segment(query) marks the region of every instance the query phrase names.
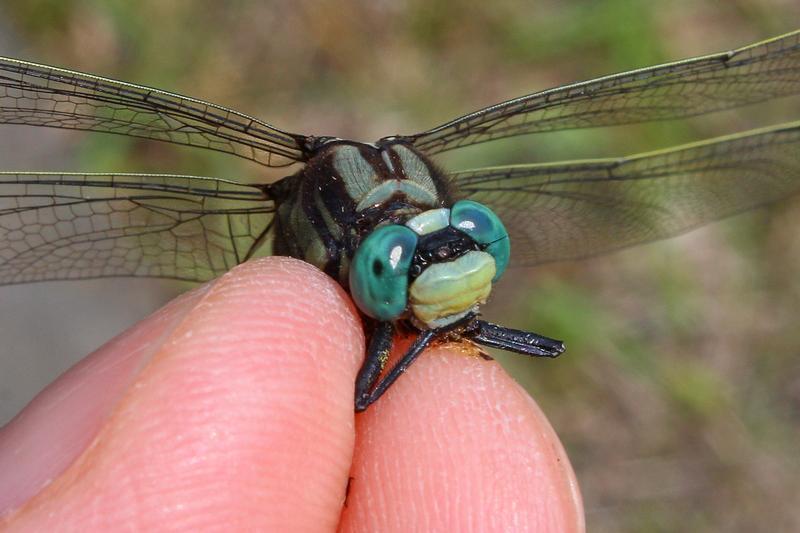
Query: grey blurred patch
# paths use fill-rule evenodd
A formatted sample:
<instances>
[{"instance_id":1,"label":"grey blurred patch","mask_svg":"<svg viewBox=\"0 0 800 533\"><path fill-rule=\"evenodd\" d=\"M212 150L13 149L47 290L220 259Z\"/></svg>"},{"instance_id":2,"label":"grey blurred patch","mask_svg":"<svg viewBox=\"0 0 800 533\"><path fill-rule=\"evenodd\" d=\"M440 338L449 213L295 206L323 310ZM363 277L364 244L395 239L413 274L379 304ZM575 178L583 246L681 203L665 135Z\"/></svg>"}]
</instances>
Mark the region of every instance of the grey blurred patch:
<instances>
[{"instance_id":1,"label":"grey blurred patch","mask_svg":"<svg viewBox=\"0 0 800 533\"><path fill-rule=\"evenodd\" d=\"M0 425L6 423L36 395L41 389L76 362L163 304L172 293L163 281L140 279L106 279L93 281L52 282L0 287Z\"/></svg>"}]
</instances>

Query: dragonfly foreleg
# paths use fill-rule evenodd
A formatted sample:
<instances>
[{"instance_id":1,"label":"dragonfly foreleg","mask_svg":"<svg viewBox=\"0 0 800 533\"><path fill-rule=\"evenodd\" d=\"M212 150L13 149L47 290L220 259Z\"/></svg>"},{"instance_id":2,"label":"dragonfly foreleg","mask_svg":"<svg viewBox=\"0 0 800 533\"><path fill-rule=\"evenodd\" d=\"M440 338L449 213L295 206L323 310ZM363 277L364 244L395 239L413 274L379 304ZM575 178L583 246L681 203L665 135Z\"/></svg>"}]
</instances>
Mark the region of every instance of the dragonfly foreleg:
<instances>
[{"instance_id":1,"label":"dragonfly foreleg","mask_svg":"<svg viewBox=\"0 0 800 533\"><path fill-rule=\"evenodd\" d=\"M413 362L436 336L438 332L437 330L428 330L421 332L400 360L378 384L372 389L372 384L380 373L382 366L375 371L376 363L372 360L378 358L378 354L373 354L372 349L379 343L375 340L383 330L380 326L376 331L370 344L370 350L357 379L355 407L356 412L364 411L367 407L378 399L388 388ZM391 332L386 352L387 358L391 345ZM365 386L368 379L372 379L369 386ZM385 365L385 358L382 364Z\"/></svg>"},{"instance_id":2,"label":"dragonfly foreleg","mask_svg":"<svg viewBox=\"0 0 800 533\"><path fill-rule=\"evenodd\" d=\"M394 333L394 327L390 321L379 322L372 334L363 364L358 374L355 385L355 399L356 411L362 411L373 401L367 401L374 385L386 365L391 350Z\"/></svg>"},{"instance_id":3,"label":"dragonfly foreleg","mask_svg":"<svg viewBox=\"0 0 800 533\"><path fill-rule=\"evenodd\" d=\"M474 342L484 346L495 348L530 356L554 358L564 352L565 348L562 341L543 336L535 333L511 329L481 320L476 320L473 324L473 330L464 334Z\"/></svg>"}]
</instances>

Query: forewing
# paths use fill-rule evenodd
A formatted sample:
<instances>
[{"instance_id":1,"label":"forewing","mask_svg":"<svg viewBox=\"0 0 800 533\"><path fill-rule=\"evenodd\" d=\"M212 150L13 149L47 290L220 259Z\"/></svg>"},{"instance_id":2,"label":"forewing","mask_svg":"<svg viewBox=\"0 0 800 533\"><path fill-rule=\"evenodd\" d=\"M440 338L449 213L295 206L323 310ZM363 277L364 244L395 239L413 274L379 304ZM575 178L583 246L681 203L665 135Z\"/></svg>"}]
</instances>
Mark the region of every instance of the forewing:
<instances>
[{"instance_id":1,"label":"forewing","mask_svg":"<svg viewBox=\"0 0 800 533\"><path fill-rule=\"evenodd\" d=\"M243 261L265 233L271 221L273 206L259 188L218 179L186 176L134 174L0 173L0 285L44 280L93 278L115 276L159 277L198 281L210 279Z\"/></svg>"},{"instance_id":2,"label":"forewing","mask_svg":"<svg viewBox=\"0 0 800 533\"><path fill-rule=\"evenodd\" d=\"M500 167L458 172L451 175L454 188L461 197L484 203L494 209L506 225L511 237L513 265L531 265L553 261L580 258L675 235L724 217L779 200L800 191L800 121L665 150L623 158Z\"/></svg>"},{"instance_id":3,"label":"forewing","mask_svg":"<svg viewBox=\"0 0 800 533\"><path fill-rule=\"evenodd\" d=\"M256 119L220 106L172 93L54 67L0 57L0 124L19 124L104 132L163 141L209 149L232 154L269 166L285 166L304 159L304 136L287 133Z\"/></svg>"},{"instance_id":4,"label":"forewing","mask_svg":"<svg viewBox=\"0 0 800 533\"><path fill-rule=\"evenodd\" d=\"M459 118L428 131L406 138L422 151L432 154L496 139L529 133L625 124L698 115L719 110L763 101L782 96L800 93L800 30L782 36L732 51L645 68L543 91L491 106Z\"/></svg>"}]
</instances>

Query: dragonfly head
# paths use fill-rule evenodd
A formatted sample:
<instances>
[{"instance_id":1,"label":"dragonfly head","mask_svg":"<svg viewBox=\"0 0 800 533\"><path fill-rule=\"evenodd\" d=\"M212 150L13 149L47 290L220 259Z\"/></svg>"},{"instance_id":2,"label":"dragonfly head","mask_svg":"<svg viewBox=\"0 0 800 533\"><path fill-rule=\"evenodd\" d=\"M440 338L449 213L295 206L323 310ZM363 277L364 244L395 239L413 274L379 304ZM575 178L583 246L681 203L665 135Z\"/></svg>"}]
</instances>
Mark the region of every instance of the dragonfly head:
<instances>
[{"instance_id":1,"label":"dragonfly head","mask_svg":"<svg viewBox=\"0 0 800 533\"><path fill-rule=\"evenodd\" d=\"M441 208L425 211L401 224L389 224L377 228L361 242L353 258L349 274L350 290L357 305L366 314L379 320L411 319L416 325L426 328L438 328L448 325L473 312L488 298L493 283L498 280L506 268L510 255L510 245L507 231L497 216L487 206L468 200L457 201L451 208Z\"/></svg>"}]
</instances>

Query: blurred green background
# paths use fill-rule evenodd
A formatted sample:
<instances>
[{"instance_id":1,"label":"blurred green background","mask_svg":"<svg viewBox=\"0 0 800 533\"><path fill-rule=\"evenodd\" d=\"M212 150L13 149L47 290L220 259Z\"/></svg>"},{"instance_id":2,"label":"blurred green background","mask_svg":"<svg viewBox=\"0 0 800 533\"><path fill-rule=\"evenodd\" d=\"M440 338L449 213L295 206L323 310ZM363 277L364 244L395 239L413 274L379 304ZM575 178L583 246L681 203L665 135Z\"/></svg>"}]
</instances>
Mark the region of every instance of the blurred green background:
<instances>
[{"instance_id":1,"label":"blurred green background","mask_svg":"<svg viewBox=\"0 0 800 533\"><path fill-rule=\"evenodd\" d=\"M533 361L498 353L505 366L538 400L566 446L581 485L590 531L800 531L800 240L800 200L783 203L670 240L587 261L517 271L499 287L485 313L491 320L565 339L569 352L558 361ZM176 91L252 114L287 130L368 140L395 133L412 133L489 104L559 84L744 45L800 27L798 0L520 1L205 2L31 0L0 4L0 53ZM0 422L6 421L62 369L187 287L156 280L103 280L0 288ZM0 166L7 170L159 171L208 175L251 181L273 180L283 175L233 158L190 149L103 135L0 126ZM673 123L539 135L481 145L438 159L447 168L628 154L800 117L800 100L792 98L739 111Z\"/></svg>"}]
</instances>

